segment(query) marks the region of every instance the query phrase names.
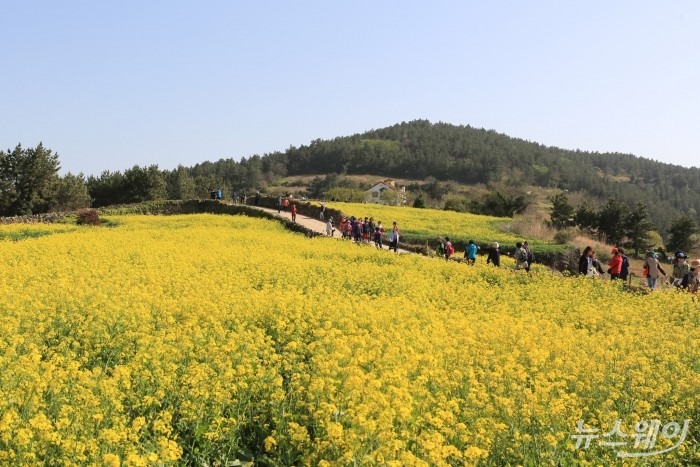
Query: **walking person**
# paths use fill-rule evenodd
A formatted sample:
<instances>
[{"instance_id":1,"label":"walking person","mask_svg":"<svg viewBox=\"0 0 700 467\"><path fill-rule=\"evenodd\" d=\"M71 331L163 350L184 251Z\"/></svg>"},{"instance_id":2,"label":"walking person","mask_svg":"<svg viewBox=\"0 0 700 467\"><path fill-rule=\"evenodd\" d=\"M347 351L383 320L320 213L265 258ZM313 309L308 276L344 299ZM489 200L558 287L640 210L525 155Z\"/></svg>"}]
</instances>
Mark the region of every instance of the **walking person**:
<instances>
[{"instance_id":1,"label":"walking person","mask_svg":"<svg viewBox=\"0 0 700 467\"><path fill-rule=\"evenodd\" d=\"M492 264L496 267L500 267L500 254L499 247L500 247L498 242L493 242L488 254L487 260L487 264Z\"/></svg>"},{"instance_id":2,"label":"walking person","mask_svg":"<svg viewBox=\"0 0 700 467\"><path fill-rule=\"evenodd\" d=\"M333 219L334 218L330 217L327 223L326 228L326 232L328 236L334 236L335 229L333 226Z\"/></svg>"},{"instance_id":3,"label":"walking person","mask_svg":"<svg viewBox=\"0 0 700 467\"><path fill-rule=\"evenodd\" d=\"M347 222L347 218L346 217L341 215L341 219L339 225L339 229L341 234L341 238L345 238L345 226Z\"/></svg>"},{"instance_id":4,"label":"walking person","mask_svg":"<svg viewBox=\"0 0 700 467\"><path fill-rule=\"evenodd\" d=\"M675 259L673 260L672 277L671 276L672 285L679 287L681 286L683 280L690 270L690 268L686 260L684 252L680 251L675 254Z\"/></svg>"},{"instance_id":5,"label":"walking person","mask_svg":"<svg viewBox=\"0 0 700 467\"><path fill-rule=\"evenodd\" d=\"M382 249L382 241L383 233L379 226L378 225L375 229L373 236L374 241L376 248L381 249Z\"/></svg>"},{"instance_id":6,"label":"walking person","mask_svg":"<svg viewBox=\"0 0 700 467\"><path fill-rule=\"evenodd\" d=\"M277 199L276 205L278 213L278 214L281 213L282 205L282 199L283 198L279 197Z\"/></svg>"},{"instance_id":7,"label":"walking person","mask_svg":"<svg viewBox=\"0 0 700 467\"><path fill-rule=\"evenodd\" d=\"M353 216L352 215L349 223L350 225L350 232L349 230L351 240L355 241L355 236L357 225L357 219Z\"/></svg>"},{"instance_id":8,"label":"walking person","mask_svg":"<svg viewBox=\"0 0 700 467\"><path fill-rule=\"evenodd\" d=\"M366 216L362 224L362 239L363 243L369 243L370 239L370 233L371 233L369 225L369 220Z\"/></svg>"},{"instance_id":9,"label":"walking person","mask_svg":"<svg viewBox=\"0 0 700 467\"><path fill-rule=\"evenodd\" d=\"M700 288L700 259L695 259L690 262L689 267L689 271L686 275L683 281L684 283L684 287L687 287L689 292L696 294Z\"/></svg>"},{"instance_id":10,"label":"walking person","mask_svg":"<svg viewBox=\"0 0 700 467\"><path fill-rule=\"evenodd\" d=\"M437 246L435 252L436 256L441 257L443 257L445 253L445 243L441 238L437 238Z\"/></svg>"},{"instance_id":11,"label":"walking person","mask_svg":"<svg viewBox=\"0 0 700 467\"><path fill-rule=\"evenodd\" d=\"M390 241L389 250L394 249L395 253L398 253L398 245L400 233L400 231L396 221L395 222L394 220L392 229L390 233Z\"/></svg>"},{"instance_id":12,"label":"walking person","mask_svg":"<svg viewBox=\"0 0 700 467\"><path fill-rule=\"evenodd\" d=\"M471 265L475 264L478 248L473 240L469 240L468 244L465 250L465 254L464 256L467 261L467 264Z\"/></svg>"},{"instance_id":13,"label":"walking person","mask_svg":"<svg viewBox=\"0 0 700 467\"><path fill-rule=\"evenodd\" d=\"M608 272L611 276L611 280L616 280L620 278L620 274L622 267L622 258L619 252L619 248L614 247L611 251L613 256L608 264L609 267Z\"/></svg>"},{"instance_id":14,"label":"walking person","mask_svg":"<svg viewBox=\"0 0 700 467\"><path fill-rule=\"evenodd\" d=\"M619 279L626 281L629 275L629 269L630 265L629 258L625 253L625 251L621 248L618 249L622 262Z\"/></svg>"},{"instance_id":15,"label":"walking person","mask_svg":"<svg viewBox=\"0 0 700 467\"><path fill-rule=\"evenodd\" d=\"M446 261L448 261L453 254L454 254L454 247L449 238L450 237L446 237L445 239L444 248L444 252Z\"/></svg>"},{"instance_id":16,"label":"walking person","mask_svg":"<svg viewBox=\"0 0 700 467\"><path fill-rule=\"evenodd\" d=\"M347 217L341 215L341 221L339 222L339 226L338 228L340 232L341 237L343 240L346 236L346 227L348 223Z\"/></svg>"},{"instance_id":17,"label":"walking person","mask_svg":"<svg viewBox=\"0 0 700 467\"><path fill-rule=\"evenodd\" d=\"M296 222L297 213L297 209L296 204L292 204L291 211L291 218L293 222Z\"/></svg>"},{"instance_id":18,"label":"walking person","mask_svg":"<svg viewBox=\"0 0 700 467\"><path fill-rule=\"evenodd\" d=\"M648 286L652 291L656 289L657 281L659 272L665 276L667 275L661 266L653 251L649 251L646 256L643 267L645 271Z\"/></svg>"},{"instance_id":19,"label":"walking person","mask_svg":"<svg viewBox=\"0 0 700 467\"><path fill-rule=\"evenodd\" d=\"M322 220L324 220L325 212L325 203L322 202L320 208L319 214L319 218Z\"/></svg>"},{"instance_id":20,"label":"walking person","mask_svg":"<svg viewBox=\"0 0 700 467\"><path fill-rule=\"evenodd\" d=\"M529 272L533 263L534 263L535 259L534 255L530 249L528 241L524 241L523 244L523 248L526 250L527 254L527 264L525 268L526 271Z\"/></svg>"},{"instance_id":21,"label":"walking person","mask_svg":"<svg viewBox=\"0 0 700 467\"><path fill-rule=\"evenodd\" d=\"M518 270L523 269L528 270L527 255L527 251L523 247L523 242L516 242L516 249L514 255L516 261L516 265L515 269Z\"/></svg>"}]
</instances>

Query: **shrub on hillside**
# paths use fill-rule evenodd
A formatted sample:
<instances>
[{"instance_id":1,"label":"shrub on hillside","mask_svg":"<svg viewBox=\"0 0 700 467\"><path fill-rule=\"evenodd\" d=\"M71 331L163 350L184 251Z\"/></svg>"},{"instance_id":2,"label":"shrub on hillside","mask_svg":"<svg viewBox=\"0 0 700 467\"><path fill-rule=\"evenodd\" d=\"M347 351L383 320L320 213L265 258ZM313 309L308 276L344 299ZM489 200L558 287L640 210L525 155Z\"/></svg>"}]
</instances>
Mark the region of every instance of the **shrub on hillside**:
<instances>
[{"instance_id":1,"label":"shrub on hillside","mask_svg":"<svg viewBox=\"0 0 700 467\"><path fill-rule=\"evenodd\" d=\"M86 225L97 226L101 225L101 221L99 215L97 211L93 209L82 209L77 212L77 225Z\"/></svg>"},{"instance_id":2,"label":"shrub on hillside","mask_svg":"<svg viewBox=\"0 0 700 467\"><path fill-rule=\"evenodd\" d=\"M566 244L572 240L575 236L575 232L571 229L567 229L563 230L558 230L554 235L554 241L558 244Z\"/></svg>"}]
</instances>

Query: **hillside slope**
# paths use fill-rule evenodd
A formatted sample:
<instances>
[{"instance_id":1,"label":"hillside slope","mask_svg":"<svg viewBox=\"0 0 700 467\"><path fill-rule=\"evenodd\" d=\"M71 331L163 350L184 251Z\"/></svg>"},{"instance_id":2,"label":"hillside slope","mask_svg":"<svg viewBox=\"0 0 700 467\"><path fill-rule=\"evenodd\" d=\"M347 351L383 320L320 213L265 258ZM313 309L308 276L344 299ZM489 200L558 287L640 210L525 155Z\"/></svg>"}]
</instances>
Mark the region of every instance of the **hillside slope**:
<instances>
[{"instance_id":1,"label":"hillside slope","mask_svg":"<svg viewBox=\"0 0 700 467\"><path fill-rule=\"evenodd\" d=\"M327 140L317 140L297 148L292 147L285 152L266 155L261 158L263 168L283 167L287 175L342 173L347 174L383 174L390 177L420 179L434 177L439 180L453 180L467 184L500 182L582 192L601 201L611 198L621 200L632 206L639 202L647 203L652 219L661 231L665 231L674 217L684 214L700 222L700 170L662 163L628 154L591 152L561 149L507 136L491 130L418 120L360 134Z\"/></svg>"}]
</instances>

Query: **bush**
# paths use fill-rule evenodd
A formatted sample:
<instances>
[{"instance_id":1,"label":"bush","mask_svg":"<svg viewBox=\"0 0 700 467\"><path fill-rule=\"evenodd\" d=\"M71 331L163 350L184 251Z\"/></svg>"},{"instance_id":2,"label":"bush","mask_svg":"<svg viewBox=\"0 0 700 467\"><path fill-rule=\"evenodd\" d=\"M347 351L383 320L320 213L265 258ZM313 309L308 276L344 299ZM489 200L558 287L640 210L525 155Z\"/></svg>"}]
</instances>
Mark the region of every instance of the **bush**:
<instances>
[{"instance_id":1,"label":"bush","mask_svg":"<svg viewBox=\"0 0 700 467\"><path fill-rule=\"evenodd\" d=\"M77 212L77 225L86 225L97 226L101 225L101 221L99 215L97 211L93 209L82 209Z\"/></svg>"},{"instance_id":2,"label":"bush","mask_svg":"<svg viewBox=\"0 0 700 467\"><path fill-rule=\"evenodd\" d=\"M465 197L456 195L445 196L443 209L447 211L464 212L469 212L469 205L468 201Z\"/></svg>"},{"instance_id":3,"label":"bush","mask_svg":"<svg viewBox=\"0 0 700 467\"><path fill-rule=\"evenodd\" d=\"M570 229L561 230L557 231L554 235L554 241L558 244L566 244L572 240L575 236L574 231Z\"/></svg>"},{"instance_id":4,"label":"bush","mask_svg":"<svg viewBox=\"0 0 700 467\"><path fill-rule=\"evenodd\" d=\"M423 196L423 195L422 191L414 201L413 204L414 209L415 208L425 208L426 206L425 200Z\"/></svg>"}]
</instances>

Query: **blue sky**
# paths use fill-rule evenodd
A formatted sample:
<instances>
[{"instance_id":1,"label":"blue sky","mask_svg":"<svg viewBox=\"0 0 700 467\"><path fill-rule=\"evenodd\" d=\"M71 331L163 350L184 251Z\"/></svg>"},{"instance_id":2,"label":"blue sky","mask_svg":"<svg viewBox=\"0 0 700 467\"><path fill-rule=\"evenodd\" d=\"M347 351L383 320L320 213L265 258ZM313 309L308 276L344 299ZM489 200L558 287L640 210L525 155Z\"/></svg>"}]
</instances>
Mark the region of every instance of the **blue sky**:
<instances>
[{"instance_id":1,"label":"blue sky","mask_svg":"<svg viewBox=\"0 0 700 467\"><path fill-rule=\"evenodd\" d=\"M548 145L578 150L623 152L686 166L698 166L700 125L700 1L481 2L461 1L245 1L152 1L148 2L42 1L0 2L4 38L0 45L3 71L0 75L0 147L34 146L41 141L59 154L63 172L92 174L154 164L162 169L231 157L236 158L276 151L322 139L348 135L418 118L481 127Z\"/></svg>"}]
</instances>

